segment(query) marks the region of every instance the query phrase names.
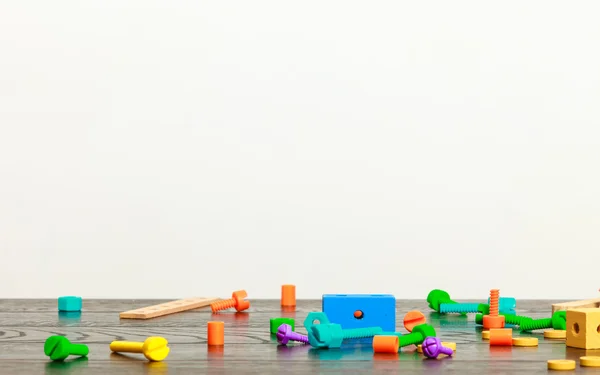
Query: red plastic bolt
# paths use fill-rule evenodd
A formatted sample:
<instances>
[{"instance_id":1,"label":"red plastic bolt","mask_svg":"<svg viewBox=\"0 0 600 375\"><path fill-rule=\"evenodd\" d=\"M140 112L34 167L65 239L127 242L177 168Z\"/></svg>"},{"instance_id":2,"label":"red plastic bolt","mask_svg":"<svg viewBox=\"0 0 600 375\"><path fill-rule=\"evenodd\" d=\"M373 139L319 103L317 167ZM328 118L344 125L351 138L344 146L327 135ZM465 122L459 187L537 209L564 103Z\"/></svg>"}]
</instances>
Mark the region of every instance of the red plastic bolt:
<instances>
[{"instance_id":1,"label":"red plastic bolt","mask_svg":"<svg viewBox=\"0 0 600 375\"><path fill-rule=\"evenodd\" d=\"M240 290L232 293L232 298L230 299L214 302L210 305L213 313L231 308L235 308L238 312L246 310L250 307L250 302L244 299L247 297L247 292L244 290Z\"/></svg>"}]
</instances>

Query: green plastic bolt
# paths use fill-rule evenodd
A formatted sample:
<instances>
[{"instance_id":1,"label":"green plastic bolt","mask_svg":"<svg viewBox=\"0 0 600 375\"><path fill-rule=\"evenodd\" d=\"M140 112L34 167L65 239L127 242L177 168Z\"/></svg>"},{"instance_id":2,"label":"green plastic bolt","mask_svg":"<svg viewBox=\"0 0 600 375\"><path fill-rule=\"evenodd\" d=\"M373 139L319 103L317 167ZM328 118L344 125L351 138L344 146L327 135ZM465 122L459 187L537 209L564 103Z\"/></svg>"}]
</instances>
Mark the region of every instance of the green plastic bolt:
<instances>
[{"instance_id":1,"label":"green plastic bolt","mask_svg":"<svg viewBox=\"0 0 600 375\"><path fill-rule=\"evenodd\" d=\"M61 361L65 359L71 355L83 356L87 356L89 352L88 346L83 344L74 344L70 343L68 339L62 336L50 336L45 342L44 347L44 351L45 355L49 356L51 360L56 361Z\"/></svg>"},{"instance_id":2,"label":"green plastic bolt","mask_svg":"<svg viewBox=\"0 0 600 375\"><path fill-rule=\"evenodd\" d=\"M505 323L507 324L514 325L518 325L520 326L524 321L533 320L530 317L507 314L500 313L499 315L501 315L505 317ZM476 324L481 325L483 324L483 315L485 314L476 314L475 320Z\"/></svg>"},{"instance_id":3,"label":"green plastic bolt","mask_svg":"<svg viewBox=\"0 0 600 375\"><path fill-rule=\"evenodd\" d=\"M457 302L451 300L449 295L446 291L438 289L434 289L428 294L427 299L428 304L429 302L429 307L437 312L440 312L440 304L457 304Z\"/></svg>"},{"instance_id":4,"label":"green plastic bolt","mask_svg":"<svg viewBox=\"0 0 600 375\"><path fill-rule=\"evenodd\" d=\"M424 341L426 337L436 337L436 332L432 325L426 324L422 324L414 327L410 334L404 335L399 338L399 346L403 347L411 345L419 345Z\"/></svg>"},{"instance_id":5,"label":"green plastic bolt","mask_svg":"<svg viewBox=\"0 0 600 375\"><path fill-rule=\"evenodd\" d=\"M309 342L313 347L322 348L340 348L344 339L369 338L383 333L382 327L375 327L343 330L340 324L331 323L328 319L326 314L322 312L310 312L304 322L304 326L308 334Z\"/></svg>"},{"instance_id":6,"label":"green plastic bolt","mask_svg":"<svg viewBox=\"0 0 600 375\"><path fill-rule=\"evenodd\" d=\"M525 321L520 325L520 331L529 331L541 329L552 328L555 330L566 330L566 311L558 311L553 314L551 318L541 319L533 319Z\"/></svg>"}]
</instances>

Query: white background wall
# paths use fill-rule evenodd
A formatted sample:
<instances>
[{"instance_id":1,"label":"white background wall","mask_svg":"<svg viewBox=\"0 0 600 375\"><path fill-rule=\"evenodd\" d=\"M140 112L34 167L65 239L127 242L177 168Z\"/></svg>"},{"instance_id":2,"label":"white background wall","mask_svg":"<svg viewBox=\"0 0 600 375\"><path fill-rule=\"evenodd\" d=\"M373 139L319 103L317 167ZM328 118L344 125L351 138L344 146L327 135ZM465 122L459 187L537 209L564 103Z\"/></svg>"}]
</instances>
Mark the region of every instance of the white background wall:
<instances>
[{"instance_id":1,"label":"white background wall","mask_svg":"<svg viewBox=\"0 0 600 375\"><path fill-rule=\"evenodd\" d=\"M517 298L588 298L597 296L600 237L600 27L598 2L527 1L482 2L478 1L194 1L102 0L80 1L0 1L0 297L30 298L69 295L118 298L228 296L235 289L247 289L250 298L278 298L281 283L296 283L298 298L319 298L322 293L393 293L398 298L425 298L430 288L446 288L454 298L487 298L490 287Z\"/></svg>"}]
</instances>

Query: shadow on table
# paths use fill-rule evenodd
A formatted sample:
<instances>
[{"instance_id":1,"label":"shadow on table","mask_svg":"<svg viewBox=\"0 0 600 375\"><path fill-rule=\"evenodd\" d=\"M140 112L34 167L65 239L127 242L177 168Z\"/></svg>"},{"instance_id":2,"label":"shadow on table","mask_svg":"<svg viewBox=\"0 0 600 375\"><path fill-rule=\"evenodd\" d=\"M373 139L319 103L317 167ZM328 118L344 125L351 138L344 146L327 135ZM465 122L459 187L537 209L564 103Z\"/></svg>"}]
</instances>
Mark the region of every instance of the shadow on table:
<instances>
[{"instance_id":1,"label":"shadow on table","mask_svg":"<svg viewBox=\"0 0 600 375\"><path fill-rule=\"evenodd\" d=\"M45 367L45 374L70 374L74 372L88 367L88 357L81 357L72 360L64 361L52 361L47 363Z\"/></svg>"}]
</instances>

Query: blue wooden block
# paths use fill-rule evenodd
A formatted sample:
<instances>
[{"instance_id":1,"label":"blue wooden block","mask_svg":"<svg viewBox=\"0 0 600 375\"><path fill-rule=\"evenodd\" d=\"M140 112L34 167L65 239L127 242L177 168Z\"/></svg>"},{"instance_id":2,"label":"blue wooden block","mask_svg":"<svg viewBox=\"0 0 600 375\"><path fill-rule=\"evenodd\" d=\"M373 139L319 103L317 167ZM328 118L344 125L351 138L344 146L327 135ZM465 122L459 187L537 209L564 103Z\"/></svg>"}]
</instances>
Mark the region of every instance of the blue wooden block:
<instances>
[{"instance_id":1,"label":"blue wooden block","mask_svg":"<svg viewBox=\"0 0 600 375\"><path fill-rule=\"evenodd\" d=\"M63 296L58 298L58 311L73 312L81 311L82 305L82 298L74 296Z\"/></svg>"},{"instance_id":2,"label":"blue wooden block","mask_svg":"<svg viewBox=\"0 0 600 375\"><path fill-rule=\"evenodd\" d=\"M385 294L327 294L322 296L322 311L326 313L331 323L341 324L342 329L348 329L372 327L381 327L383 331L390 332L396 332L396 300L393 295Z\"/></svg>"}]
</instances>

